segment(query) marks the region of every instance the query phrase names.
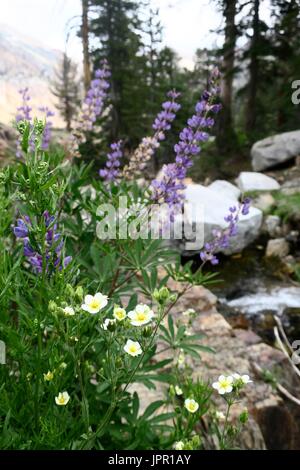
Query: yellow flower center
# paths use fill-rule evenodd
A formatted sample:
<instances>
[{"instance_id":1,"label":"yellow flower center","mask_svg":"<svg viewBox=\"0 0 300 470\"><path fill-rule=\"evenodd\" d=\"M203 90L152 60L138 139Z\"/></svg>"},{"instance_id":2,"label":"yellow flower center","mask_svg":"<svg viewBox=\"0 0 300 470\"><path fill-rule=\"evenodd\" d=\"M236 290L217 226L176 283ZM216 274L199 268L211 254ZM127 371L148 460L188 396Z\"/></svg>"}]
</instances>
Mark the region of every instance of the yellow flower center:
<instances>
[{"instance_id":1,"label":"yellow flower center","mask_svg":"<svg viewBox=\"0 0 300 470\"><path fill-rule=\"evenodd\" d=\"M190 411L194 411L196 409L196 405L194 403L190 403L189 406Z\"/></svg>"},{"instance_id":2,"label":"yellow flower center","mask_svg":"<svg viewBox=\"0 0 300 470\"><path fill-rule=\"evenodd\" d=\"M63 396L62 396L58 398L58 400L60 404L64 404L65 402L65 400Z\"/></svg>"},{"instance_id":3,"label":"yellow flower center","mask_svg":"<svg viewBox=\"0 0 300 470\"><path fill-rule=\"evenodd\" d=\"M131 345L129 349L131 353L135 353L137 350L137 349L136 345Z\"/></svg>"},{"instance_id":4,"label":"yellow flower center","mask_svg":"<svg viewBox=\"0 0 300 470\"><path fill-rule=\"evenodd\" d=\"M137 320L140 321L144 321L148 318L147 317L145 313L138 313L137 316Z\"/></svg>"},{"instance_id":5,"label":"yellow flower center","mask_svg":"<svg viewBox=\"0 0 300 470\"><path fill-rule=\"evenodd\" d=\"M90 305L91 308L95 309L99 307L100 305L100 301L94 298L91 302Z\"/></svg>"}]
</instances>

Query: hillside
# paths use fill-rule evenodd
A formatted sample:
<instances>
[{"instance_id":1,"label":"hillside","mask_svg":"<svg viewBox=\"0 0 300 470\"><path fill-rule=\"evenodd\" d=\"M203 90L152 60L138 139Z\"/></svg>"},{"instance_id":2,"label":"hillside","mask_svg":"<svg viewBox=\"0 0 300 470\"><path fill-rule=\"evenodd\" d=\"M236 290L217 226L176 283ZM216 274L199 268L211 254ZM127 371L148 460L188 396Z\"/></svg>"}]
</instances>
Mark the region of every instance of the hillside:
<instances>
[{"instance_id":1,"label":"hillside","mask_svg":"<svg viewBox=\"0 0 300 470\"><path fill-rule=\"evenodd\" d=\"M0 122L9 124L15 116L17 106L20 104L20 98L18 92L19 88L29 87L32 100L32 104L34 109L41 106L48 106L54 110L54 99L49 89L49 83L53 74L54 69L60 58L61 52L46 47L32 38L23 35L9 27L1 24L0 30ZM59 127L62 125L60 117L56 115L53 119L55 125Z\"/></svg>"}]
</instances>

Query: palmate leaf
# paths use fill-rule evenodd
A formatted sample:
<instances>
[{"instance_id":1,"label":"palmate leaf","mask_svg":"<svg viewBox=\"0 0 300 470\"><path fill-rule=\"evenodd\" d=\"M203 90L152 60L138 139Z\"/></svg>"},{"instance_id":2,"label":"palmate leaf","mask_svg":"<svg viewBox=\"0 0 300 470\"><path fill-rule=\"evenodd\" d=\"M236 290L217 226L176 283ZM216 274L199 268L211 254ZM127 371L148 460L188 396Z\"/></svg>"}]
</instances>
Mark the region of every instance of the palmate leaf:
<instances>
[{"instance_id":1,"label":"palmate leaf","mask_svg":"<svg viewBox=\"0 0 300 470\"><path fill-rule=\"evenodd\" d=\"M141 421L146 420L153 414L161 407L165 404L165 402L161 400L160 400L153 402L148 406L143 414L140 418Z\"/></svg>"}]
</instances>

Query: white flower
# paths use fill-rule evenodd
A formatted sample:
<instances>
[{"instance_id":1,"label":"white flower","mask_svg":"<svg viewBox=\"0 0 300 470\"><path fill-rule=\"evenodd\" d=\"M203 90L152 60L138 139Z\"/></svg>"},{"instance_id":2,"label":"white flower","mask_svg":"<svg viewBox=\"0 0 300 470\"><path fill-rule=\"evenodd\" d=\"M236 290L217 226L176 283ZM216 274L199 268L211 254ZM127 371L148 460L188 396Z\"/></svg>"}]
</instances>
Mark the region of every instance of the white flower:
<instances>
[{"instance_id":1,"label":"white flower","mask_svg":"<svg viewBox=\"0 0 300 470\"><path fill-rule=\"evenodd\" d=\"M180 396L181 394L182 396L183 392L181 388L177 385L175 387L175 391L176 395Z\"/></svg>"},{"instance_id":2,"label":"white flower","mask_svg":"<svg viewBox=\"0 0 300 470\"><path fill-rule=\"evenodd\" d=\"M116 319L112 319L106 318L104 322L101 326L105 331L107 330L109 325L112 324L112 325L116 323Z\"/></svg>"},{"instance_id":3,"label":"white flower","mask_svg":"<svg viewBox=\"0 0 300 470\"><path fill-rule=\"evenodd\" d=\"M220 411L216 411L216 416L217 420L222 421L224 421L226 419L224 413Z\"/></svg>"},{"instance_id":4,"label":"white flower","mask_svg":"<svg viewBox=\"0 0 300 470\"><path fill-rule=\"evenodd\" d=\"M179 442L175 442L174 447L175 450L184 450L184 442L182 441L177 441Z\"/></svg>"},{"instance_id":5,"label":"white flower","mask_svg":"<svg viewBox=\"0 0 300 470\"><path fill-rule=\"evenodd\" d=\"M232 392L233 388L233 377L231 376L227 376L221 375L220 377L219 375L218 381L213 383L212 386L213 388L217 390L220 395L224 395L223 394Z\"/></svg>"},{"instance_id":6,"label":"white flower","mask_svg":"<svg viewBox=\"0 0 300 470\"><path fill-rule=\"evenodd\" d=\"M199 404L193 399L186 399L184 403L185 408L191 413L195 413L198 409L199 408Z\"/></svg>"},{"instance_id":7,"label":"white flower","mask_svg":"<svg viewBox=\"0 0 300 470\"><path fill-rule=\"evenodd\" d=\"M154 312L149 308L149 306L142 304L140 304L136 306L134 310L129 312L128 316L131 320L131 325L136 326L141 326L146 324L150 322L154 316Z\"/></svg>"},{"instance_id":8,"label":"white flower","mask_svg":"<svg viewBox=\"0 0 300 470\"><path fill-rule=\"evenodd\" d=\"M92 314L96 314L106 306L108 302L108 298L107 295L104 295L100 293L96 293L94 296L90 295L86 295L84 301L85 303L80 307L84 310Z\"/></svg>"},{"instance_id":9,"label":"white flower","mask_svg":"<svg viewBox=\"0 0 300 470\"><path fill-rule=\"evenodd\" d=\"M237 373L233 373L235 374L232 374L232 378L233 377L235 381L237 381L241 379L241 375Z\"/></svg>"},{"instance_id":10,"label":"white flower","mask_svg":"<svg viewBox=\"0 0 300 470\"><path fill-rule=\"evenodd\" d=\"M121 321L125 319L127 315L125 309L115 305L113 315L116 320Z\"/></svg>"},{"instance_id":11,"label":"white flower","mask_svg":"<svg viewBox=\"0 0 300 470\"><path fill-rule=\"evenodd\" d=\"M231 375L234 378L235 382L240 381L242 381L243 384L247 384L252 382L252 381L249 376L250 375L245 374L243 375L237 374L239 373L235 373Z\"/></svg>"},{"instance_id":12,"label":"white flower","mask_svg":"<svg viewBox=\"0 0 300 470\"><path fill-rule=\"evenodd\" d=\"M75 312L73 308L68 306L64 308L63 307L63 311L66 316L71 316L75 315Z\"/></svg>"},{"instance_id":13,"label":"white flower","mask_svg":"<svg viewBox=\"0 0 300 470\"><path fill-rule=\"evenodd\" d=\"M50 371L49 371L45 374L44 372L43 376L45 381L49 381L49 382L53 380L54 376L54 373Z\"/></svg>"},{"instance_id":14,"label":"white flower","mask_svg":"<svg viewBox=\"0 0 300 470\"><path fill-rule=\"evenodd\" d=\"M66 392L60 392L56 398L55 396L55 401L57 405L62 406L66 406L70 399L69 393L65 391Z\"/></svg>"},{"instance_id":15,"label":"white flower","mask_svg":"<svg viewBox=\"0 0 300 470\"><path fill-rule=\"evenodd\" d=\"M134 357L139 355L142 354L142 349L139 343L140 342L135 342L129 339L124 347L124 351L130 355Z\"/></svg>"},{"instance_id":16,"label":"white flower","mask_svg":"<svg viewBox=\"0 0 300 470\"><path fill-rule=\"evenodd\" d=\"M184 316L188 316L196 313L194 309L190 308L188 309L181 314Z\"/></svg>"},{"instance_id":17,"label":"white flower","mask_svg":"<svg viewBox=\"0 0 300 470\"><path fill-rule=\"evenodd\" d=\"M245 385L246 384L251 383L252 381L249 376L250 375L244 374L246 375L242 375L241 378L241 379Z\"/></svg>"}]
</instances>

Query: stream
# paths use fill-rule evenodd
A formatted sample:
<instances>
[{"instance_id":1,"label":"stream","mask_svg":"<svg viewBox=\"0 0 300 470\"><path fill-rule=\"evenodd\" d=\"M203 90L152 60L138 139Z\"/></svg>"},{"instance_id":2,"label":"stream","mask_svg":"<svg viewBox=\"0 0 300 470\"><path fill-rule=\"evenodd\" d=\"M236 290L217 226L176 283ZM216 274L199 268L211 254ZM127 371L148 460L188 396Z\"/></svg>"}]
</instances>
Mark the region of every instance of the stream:
<instances>
[{"instance_id":1,"label":"stream","mask_svg":"<svg viewBox=\"0 0 300 470\"><path fill-rule=\"evenodd\" d=\"M293 282L284 270L282 263L278 259L265 257L265 240L261 239L247 248L240 254L229 257L221 256L219 265L209 271L218 271L220 282L208 288L219 298L218 309L234 328L250 328L263 338L269 344L274 344L274 337L273 328L275 324L274 315L278 315L281 319L287 334L290 340L300 339L300 284ZM194 258L195 266L197 265L197 258Z\"/></svg>"}]
</instances>

